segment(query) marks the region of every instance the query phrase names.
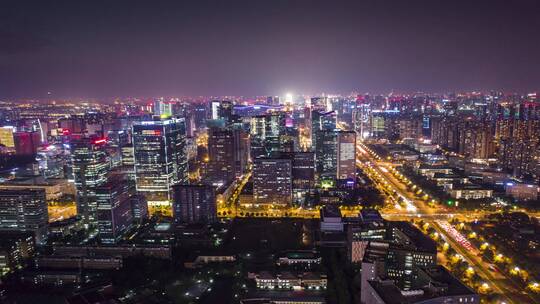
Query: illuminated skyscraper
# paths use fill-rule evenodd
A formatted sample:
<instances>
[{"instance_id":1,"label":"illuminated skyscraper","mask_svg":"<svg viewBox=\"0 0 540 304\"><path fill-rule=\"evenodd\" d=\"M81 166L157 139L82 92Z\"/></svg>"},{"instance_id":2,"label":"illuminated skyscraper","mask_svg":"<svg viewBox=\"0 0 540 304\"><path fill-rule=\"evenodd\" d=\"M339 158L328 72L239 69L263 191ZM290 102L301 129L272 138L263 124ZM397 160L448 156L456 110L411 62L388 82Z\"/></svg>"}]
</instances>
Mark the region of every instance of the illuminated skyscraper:
<instances>
[{"instance_id":1,"label":"illuminated skyscraper","mask_svg":"<svg viewBox=\"0 0 540 304\"><path fill-rule=\"evenodd\" d=\"M82 137L71 142L72 167L75 184L77 191L77 212L86 223L92 224L96 224L97 218L97 201L95 189L107 182L107 176L110 169L110 161L105 150L106 140L104 139Z\"/></svg>"},{"instance_id":2,"label":"illuminated skyscraper","mask_svg":"<svg viewBox=\"0 0 540 304\"><path fill-rule=\"evenodd\" d=\"M119 178L110 178L108 182L101 186L96 187L97 209L97 215L98 237L102 243L111 244L118 242L124 235L132 224L133 220L132 204L131 197L134 193L133 185Z\"/></svg>"},{"instance_id":3,"label":"illuminated skyscraper","mask_svg":"<svg viewBox=\"0 0 540 304\"><path fill-rule=\"evenodd\" d=\"M338 142L337 151L337 178L341 180L346 180L354 185L356 178L356 132L352 131L340 131L338 133L337 144Z\"/></svg>"},{"instance_id":4,"label":"illuminated skyscraper","mask_svg":"<svg viewBox=\"0 0 540 304\"><path fill-rule=\"evenodd\" d=\"M233 133L230 129L211 127L208 132L208 153L209 157L208 170L208 178L216 183L227 184L235 178L234 169L234 146Z\"/></svg>"},{"instance_id":5,"label":"illuminated skyscraper","mask_svg":"<svg viewBox=\"0 0 540 304\"><path fill-rule=\"evenodd\" d=\"M317 143L318 137L317 139L318 134L322 131L326 131L330 130L332 131L336 129L337 120L336 113L332 111L330 112L322 112L315 110L311 112L311 119L312 123L311 128L311 142L312 150L315 151L317 150Z\"/></svg>"},{"instance_id":6,"label":"illuminated skyscraper","mask_svg":"<svg viewBox=\"0 0 540 304\"><path fill-rule=\"evenodd\" d=\"M137 191L146 196L149 205L156 205L170 207L170 203L172 199L172 185L178 184L187 183L187 157L185 149L186 145L186 133L184 119L174 119L143 121L134 124L132 133L135 165L136 187Z\"/></svg>"},{"instance_id":7,"label":"illuminated skyscraper","mask_svg":"<svg viewBox=\"0 0 540 304\"><path fill-rule=\"evenodd\" d=\"M337 145L338 132L335 130L322 130L317 132L316 148L315 153L317 172L321 180L335 180L337 176L337 159L338 153L337 149L338 143Z\"/></svg>"},{"instance_id":8,"label":"illuminated skyscraper","mask_svg":"<svg viewBox=\"0 0 540 304\"><path fill-rule=\"evenodd\" d=\"M254 160L253 167L253 188L254 200L258 203L265 203L288 204L292 201L292 161L288 158L260 158Z\"/></svg>"},{"instance_id":9,"label":"illuminated skyscraper","mask_svg":"<svg viewBox=\"0 0 540 304\"><path fill-rule=\"evenodd\" d=\"M225 184L229 183L235 178L240 176L246 171L249 151L248 136L242 129L236 128L219 128L213 127L209 129L208 146L209 161L208 168L208 177L214 182Z\"/></svg>"}]
</instances>

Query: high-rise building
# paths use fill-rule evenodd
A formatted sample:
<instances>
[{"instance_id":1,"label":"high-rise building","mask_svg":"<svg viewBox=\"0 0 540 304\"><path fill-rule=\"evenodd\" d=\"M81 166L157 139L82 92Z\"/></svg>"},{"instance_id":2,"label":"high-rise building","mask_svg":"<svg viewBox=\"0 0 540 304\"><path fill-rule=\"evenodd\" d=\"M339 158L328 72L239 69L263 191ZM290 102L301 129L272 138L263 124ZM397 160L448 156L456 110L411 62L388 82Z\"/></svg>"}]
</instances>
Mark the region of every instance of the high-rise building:
<instances>
[{"instance_id":1,"label":"high-rise building","mask_svg":"<svg viewBox=\"0 0 540 304\"><path fill-rule=\"evenodd\" d=\"M317 168L317 172L320 180L335 180L337 176L337 169L338 145L337 141L338 137L338 132L334 130L322 130L317 132L317 135L315 155Z\"/></svg>"},{"instance_id":2,"label":"high-rise building","mask_svg":"<svg viewBox=\"0 0 540 304\"><path fill-rule=\"evenodd\" d=\"M77 192L77 213L87 224L96 224L97 218L97 202L95 188L106 183L108 174L110 170L110 161L105 150L106 139L82 137L71 142L71 147L72 167L74 180Z\"/></svg>"},{"instance_id":3,"label":"high-rise building","mask_svg":"<svg viewBox=\"0 0 540 304\"><path fill-rule=\"evenodd\" d=\"M14 138L15 148L17 155L35 155L39 146L41 143L41 136L39 132L35 131L20 131L13 134Z\"/></svg>"},{"instance_id":4,"label":"high-rise building","mask_svg":"<svg viewBox=\"0 0 540 304\"><path fill-rule=\"evenodd\" d=\"M220 119L218 120L223 120L227 125L231 123L233 119L233 115L234 105L232 101L222 100L224 101L214 100L210 102L211 111L211 115L210 119L215 120Z\"/></svg>"},{"instance_id":5,"label":"high-rise building","mask_svg":"<svg viewBox=\"0 0 540 304\"><path fill-rule=\"evenodd\" d=\"M356 132L352 131L339 131L337 135L337 142L338 146L337 149L337 178L341 180L346 180L352 184L350 185L354 185L356 180Z\"/></svg>"},{"instance_id":6,"label":"high-rise building","mask_svg":"<svg viewBox=\"0 0 540 304\"><path fill-rule=\"evenodd\" d=\"M44 189L27 189L23 190L19 189L0 189L0 231L6 231L33 232L37 243L45 243L47 238L48 220L48 211Z\"/></svg>"},{"instance_id":7,"label":"high-rise building","mask_svg":"<svg viewBox=\"0 0 540 304\"><path fill-rule=\"evenodd\" d=\"M398 120L399 130L399 139L410 138L417 139L422 137L422 128L423 124L422 117L417 115L405 116Z\"/></svg>"},{"instance_id":8,"label":"high-rise building","mask_svg":"<svg viewBox=\"0 0 540 304\"><path fill-rule=\"evenodd\" d=\"M211 101L210 105L211 109L210 114L211 114L210 119L217 120L215 119L219 119L219 113L220 101L216 100L212 101Z\"/></svg>"},{"instance_id":9,"label":"high-rise building","mask_svg":"<svg viewBox=\"0 0 540 304\"><path fill-rule=\"evenodd\" d=\"M292 177L293 199L296 202L303 202L307 192L315 187L315 157L313 152L293 152L292 155Z\"/></svg>"},{"instance_id":10,"label":"high-rise building","mask_svg":"<svg viewBox=\"0 0 540 304\"><path fill-rule=\"evenodd\" d=\"M235 152L234 137L232 130L229 129L212 127L208 132L208 154L209 158L208 167L208 178L212 179L213 183L227 184L233 180L235 176L234 167L234 156Z\"/></svg>"},{"instance_id":11,"label":"high-rise building","mask_svg":"<svg viewBox=\"0 0 540 304\"><path fill-rule=\"evenodd\" d=\"M204 185L176 185L174 188L173 215L175 221L181 223L211 223L216 221L217 217L217 211L215 191L212 186Z\"/></svg>"},{"instance_id":12,"label":"high-rise building","mask_svg":"<svg viewBox=\"0 0 540 304\"><path fill-rule=\"evenodd\" d=\"M261 203L290 204L292 197L292 163L290 158L259 158L254 160L253 165L253 193L255 202Z\"/></svg>"},{"instance_id":13,"label":"high-rise building","mask_svg":"<svg viewBox=\"0 0 540 304\"><path fill-rule=\"evenodd\" d=\"M83 118L81 117L71 116L73 117L59 119L58 122L58 127L63 131L61 132L65 135L72 134L82 134L86 128L86 124Z\"/></svg>"},{"instance_id":14,"label":"high-rise building","mask_svg":"<svg viewBox=\"0 0 540 304\"><path fill-rule=\"evenodd\" d=\"M282 152L278 154L281 158L288 158L291 160L292 170L291 172L292 176L292 182L293 202L302 204L306 198L306 194L315 188L315 157L313 152Z\"/></svg>"},{"instance_id":15,"label":"high-rise building","mask_svg":"<svg viewBox=\"0 0 540 304\"><path fill-rule=\"evenodd\" d=\"M263 139L265 138L266 130L266 126L265 122L266 120L266 116L262 115L257 115L259 116L255 116L251 117L250 122L250 135L255 138L259 138Z\"/></svg>"},{"instance_id":16,"label":"high-rise building","mask_svg":"<svg viewBox=\"0 0 540 304\"><path fill-rule=\"evenodd\" d=\"M154 115L158 115L162 117L168 117L172 116L173 112L173 104L174 103L165 101L164 98L160 98L156 100L155 100L153 105L154 107L153 111Z\"/></svg>"},{"instance_id":17,"label":"high-rise building","mask_svg":"<svg viewBox=\"0 0 540 304\"><path fill-rule=\"evenodd\" d=\"M459 147L457 152L468 157L484 159L491 157L495 153L494 132L492 131L491 124L481 121L467 121L467 120L459 124L458 129Z\"/></svg>"},{"instance_id":18,"label":"high-rise building","mask_svg":"<svg viewBox=\"0 0 540 304\"><path fill-rule=\"evenodd\" d=\"M132 132L135 164L136 187L137 191L146 196L149 205L162 206L169 209L172 198L172 185L178 184L187 183L187 155L185 150L186 144L186 137L184 119L173 119L142 121L134 124Z\"/></svg>"},{"instance_id":19,"label":"high-rise building","mask_svg":"<svg viewBox=\"0 0 540 304\"><path fill-rule=\"evenodd\" d=\"M247 169L247 164L249 157L249 138L247 133L241 129L236 127L230 128L222 128L212 127L209 129L208 144L208 153L209 157L208 170L208 177L213 183L224 184L230 183L233 179L242 175Z\"/></svg>"},{"instance_id":20,"label":"high-rise building","mask_svg":"<svg viewBox=\"0 0 540 304\"><path fill-rule=\"evenodd\" d=\"M134 186L119 177L117 178L111 178L103 185L99 186L95 189L97 204L97 217L98 237L101 242L107 244L113 244L118 242L125 234L131 226L133 222L132 204L131 197L134 193Z\"/></svg>"},{"instance_id":21,"label":"high-rise building","mask_svg":"<svg viewBox=\"0 0 540 304\"><path fill-rule=\"evenodd\" d=\"M130 197L131 202L131 206L132 216L135 223L141 223L146 219L148 218L148 206L147 201L144 195L139 194L135 194Z\"/></svg>"},{"instance_id":22,"label":"high-rise building","mask_svg":"<svg viewBox=\"0 0 540 304\"><path fill-rule=\"evenodd\" d=\"M247 170L248 163L250 154L250 145L249 134L241 128L236 128L236 126L233 130L234 152L234 169L235 177L239 177L244 174Z\"/></svg>"},{"instance_id":23,"label":"high-rise building","mask_svg":"<svg viewBox=\"0 0 540 304\"><path fill-rule=\"evenodd\" d=\"M284 113L278 112L280 113L274 113L270 115L265 115L265 134L264 141L266 150L269 154L281 151L281 137L284 133L285 123L286 118Z\"/></svg>"},{"instance_id":24,"label":"high-rise building","mask_svg":"<svg viewBox=\"0 0 540 304\"><path fill-rule=\"evenodd\" d=\"M311 111L311 146L313 151L316 151L317 147L318 135L321 131L332 131L336 129L337 119L336 113L332 111L328 112L321 112L317 110Z\"/></svg>"}]
</instances>

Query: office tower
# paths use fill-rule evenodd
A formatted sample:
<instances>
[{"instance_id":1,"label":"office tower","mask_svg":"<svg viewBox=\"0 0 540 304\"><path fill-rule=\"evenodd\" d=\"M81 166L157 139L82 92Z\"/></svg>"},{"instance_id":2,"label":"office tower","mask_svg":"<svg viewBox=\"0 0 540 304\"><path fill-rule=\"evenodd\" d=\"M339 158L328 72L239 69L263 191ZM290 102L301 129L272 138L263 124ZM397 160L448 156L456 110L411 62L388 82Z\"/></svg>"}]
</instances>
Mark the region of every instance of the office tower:
<instances>
[{"instance_id":1,"label":"office tower","mask_svg":"<svg viewBox=\"0 0 540 304\"><path fill-rule=\"evenodd\" d=\"M173 215L175 221L181 223L211 223L217 220L217 211L215 192L214 188L212 186L204 185L176 185L174 188Z\"/></svg>"},{"instance_id":2,"label":"office tower","mask_svg":"<svg viewBox=\"0 0 540 304\"><path fill-rule=\"evenodd\" d=\"M141 223L148 218L148 213L149 215L147 201L144 195L138 194L134 194L130 196L131 206L132 216L135 223Z\"/></svg>"},{"instance_id":3,"label":"office tower","mask_svg":"<svg viewBox=\"0 0 540 304\"><path fill-rule=\"evenodd\" d=\"M234 172L234 146L233 133L230 129L211 127L208 132L208 153L209 157L208 168L208 176L214 183L227 184L233 180L235 175Z\"/></svg>"},{"instance_id":4,"label":"office tower","mask_svg":"<svg viewBox=\"0 0 540 304\"><path fill-rule=\"evenodd\" d=\"M232 101L222 101L219 108L218 115L218 119L224 120L227 125L229 125L233 123L234 117L233 112L234 106Z\"/></svg>"},{"instance_id":5,"label":"office tower","mask_svg":"<svg viewBox=\"0 0 540 304\"><path fill-rule=\"evenodd\" d=\"M353 113L352 118L354 126L354 129L357 133L360 138L368 138L370 135L369 119L371 115L371 109L370 105L366 103L361 100L358 100Z\"/></svg>"},{"instance_id":6,"label":"office tower","mask_svg":"<svg viewBox=\"0 0 540 304\"><path fill-rule=\"evenodd\" d=\"M45 190L41 189L0 189L0 231L7 231L31 232L35 235L36 242L42 244L46 242L48 225L48 212L45 194Z\"/></svg>"},{"instance_id":7,"label":"office tower","mask_svg":"<svg viewBox=\"0 0 540 304\"><path fill-rule=\"evenodd\" d=\"M317 171L319 179L323 180L332 181L336 179L337 175L337 154L338 146L337 142L338 136L338 132L334 130L322 130L317 132L317 143L315 153Z\"/></svg>"},{"instance_id":8,"label":"office tower","mask_svg":"<svg viewBox=\"0 0 540 304\"><path fill-rule=\"evenodd\" d=\"M250 156L252 160L259 158L267 157L269 154L267 150L266 149L265 141L261 138L255 137L256 138L251 138L250 143Z\"/></svg>"},{"instance_id":9,"label":"office tower","mask_svg":"<svg viewBox=\"0 0 540 304\"><path fill-rule=\"evenodd\" d=\"M243 175L247 170L250 151L250 143L249 134L245 131L243 129L234 127L233 130L234 152L234 169L235 177L237 178Z\"/></svg>"},{"instance_id":10,"label":"office tower","mask_svg":"<svg viewBox=\"0 0 540 304\"><path fill-rule=\"evenodd\" d=\"M348 183L354 186L356 179L356 132L352 131L339 131L337 135L337 140L338 144L337 151L337 178L341 180L347 180Z\"/></svg>"},{"instance_id":11,"label":"office tower","mask_svg":"<svg viewBox=\"0 0 540 304\"><path fill-rule=\"evenodd\" d=\"M135 165L136 187L137 191L146 196L149 205L162 206L168 209L172 198L172 186L176 184L187 183L187 156L185 151L186 141L184 119L170 119L160 120L156 119L151 121L142 121L134 124L132 133L133 141Z\"/></svg>"},{"instance_id":12,"label":"office tower","mask_svg":"<svg viewBox=\"0 0 540 304\"><path fill-rule=\"evenodd\" d=\"M251 159L254 159L268 156L268 152L267 152L265 143L266 133L266 116L262 115L257 116L252 116L250 123L250 153Z\"/></svg>"},{"instance_id":13,"label":"office tower","mask_svg":"<svg viewBox=\"0 0 540 304\"><path fill-rule=\"evenodd\" d=\"M283 204L290 204L292 197L292 163L290 158L258 158L253 161L253 192L255 202L260 203Z\"/></svg>"},{"instance_id":14,"label":"office tower","mask_svg":"<svg viewBox=\"0 0 540 304\"><path fill-rule=\"evenodd\" d=\"M14 135L14 127L10 126L2 126L4 127L0 127L0 145L2 145L8 148L15 148Z\"/></svg>"},{"instance_id":15,"label":"office tower","mask_svg":"<svg viewBox=\"0 0 540 304\"><path fill-rule=\"evenodd\" d=\"M221 102L216 100L212 101L211 101L210 105L211 109L210 114L211 114L210 119L217 120L215 119L219 119L219 109Z\"/></svg>"},{"instance_id":16,"label":"office tower","mask_svg":"<svg viewBox=\"0 0 540 304\"><path fill-rule=\"evenodd\" d=\"M247 163L249 156L249 138L246 132L238 128L219 128L213 127L209 129L208 146L209 161L208 166L208 177L215 183L226 184L230 183L233 179L242 175L247 170Z\"/></svg>"},{"instance_id":17,"label":"office tower","mask_svg":"<svg viewBox=\"0 0 540 304\"><path fill-rule=\"evenodd\" d=\"M324 97L312 97L311 100L311 108L320 111L324 111L328 109L330 107L329 104L328 98L323 96Z\"/></svg>"},{"instance_id":18,"label":"office tower","mask_svg":"<svg viewBox=\"0 0 540 304\"><path fill-rule=\"evenodd\" d=\"M122 165L127 166L134 166L135 162L134 157L134 149L132 145L126 145L121 148L121 159Z\"/></svg>"},{"instance_id":19,"label":"office tower","mask_svg":"<svg viewBox=\"0 0 540 304\"><path fill-rule=\"evenodd\" d=\"M381 138L385 138L386 134L385 122L385 118L382 112L380 112L372 111L371 113L369 125L369 136L376 139Z\"/></svg>"},{"instance_id":20,"label":"office tower","mask_svg":"<svg viewBox=\"0 0 540 304\"><path fill-rule=\"evenodd\" d=\"M223 101L215 100L210 102L210 106L211 110L210 115L211 113L210 119L217 120L217 119L222 120L228 125L232 123L233 121L233 115L234 105L232 101L228 101L224 100Z\"/></svg>"},{"instance_id":21,"label":"office tower","mask_svg":"<svg viewBox=\"0 0 540 304\"><path fill-rule=\"evenodd\" d=\"M250 135L254 138L259 138L264 139L266 134L266 116L264 115L257 115L259 116L255 116L251 117L250 122Z\"/></svg>"},{"instance_id":22,"label":"office tower","mask_svg":"<svg viewBox=\"0 0 540 304\"><path fill-rule=\"evenodd\" d=\"M285 122L286 117L284 113L273 113L270 115L265 115L265 135L264 140L267 152L269 154L281 151L281 146L280 137L284 134Z\"/></svg>"},{"instance_id":23,"label":"office tower","mask_svg":"<svg viewBox=\"0 0 540 304\"><path fill-rule=\"evenodd\" d=\"M313 189L315 186L315 156L313 152L296 152L292 154L292 177L293 199L296 202L302 203L310 189Z\"/></svg>"},{"instance_id":24,"label":"office tower","mask_svg":"<svg viewBox=\"0 0 540 304\"><path fill-rule=\"evenodd\" d=\"M75 134L82 134L86 128L85 120L81 117L71 116L73 117L67 118L62 118L58 120L58 127L63 130L62 131L64 135Z\"/></svg>"},{"instance_id":25,"label":"office tower","mask_svg":"<svg viewBox=\"0 0 540 304\"><path fill-rule=\"evenodd\" d=\"M332 131L336 129L337 120L336 113L332 111L328 112L321 112L317 110L311 111L311 146L313 151L316 151L317 148L318 134L323 131Z\"/></svg>"},{"instance_id":26,"label":"office tower","mask_svg":"<svg viewBox=\"0 0 540 304\"><path fill-rule=\"evenodd\" d=\"M174 103L165 101L164 98L160 98L156 100L155 99L153 106L153 111L154 115L157 115L163 117L168 117L172 116L173 112L173 104Z\"/></svg>"},{"instance_id":27,"label":"office tower","mask_svg":"<svg viewBox=\"0 0 540 304\"><path fill-rule=\"evenodd\" d=\"M41 136L39 132L33 131L21 131L13 133L16 153L18 155L35 155L39 146L41 143Z\"/></svg>"},{"instance_id":28,"label":"office tower","mask_svg":"<svg viewBox=\"0 0 540 304\"><path fill-rule=\"evenodd\" d=\"M133 221L133 216L131 206L132 202L131 197L134 193L134 187L128 181L123 180L121 176L112 177L104 184L95 188L97 207L97 219L98 237L101 242L105 244L113 244L118 242L125 234L131 226Z\"/></svg>"},{"instance_id":29,"label":"office tower","mask_svg":"<svg viewBox=\"0 0 540 304\"><path fill-rule=\"evenodd\" d=\"M105 150L106 140L101 138L94 138L82 137L71 142L71 152L73 176L77 192L77 214L88 224L95 224L97 220L97 205L95 188L106 183L108 174L110 170L110 160Z\"/></svg>"},{"instance_id":30,"label":"office tower","mask_svg":"<svg viewBox=\"0 0 540 304\"><path fill-rule=\"evenodd\" d=\"M193 115L196 130L197 129L201 129L206 125L207 115L207 109L206 104L202 103L203 104L197 104L193 105L192 115Z\"/></svg>"}]
</instances>

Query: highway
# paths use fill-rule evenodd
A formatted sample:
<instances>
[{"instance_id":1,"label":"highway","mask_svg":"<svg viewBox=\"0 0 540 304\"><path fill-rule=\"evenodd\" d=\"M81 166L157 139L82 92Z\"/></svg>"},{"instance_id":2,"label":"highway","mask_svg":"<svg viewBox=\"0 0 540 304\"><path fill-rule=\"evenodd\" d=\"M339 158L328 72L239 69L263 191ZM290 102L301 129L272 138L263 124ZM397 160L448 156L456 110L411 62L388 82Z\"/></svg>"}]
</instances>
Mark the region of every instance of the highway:
<instances>
[{"instance_id":1,"label":"highway","mask_svg":"<svg viewBox=\"0 0 540 304\"><path fill-rule=\"evenodd\" d=\"M509 278L503 274L490 269L491 264L484 261L480 258L481 254L479 250L473 246L468 246L458 241L439 224L452 217L461 220L470 220L483 217L487 213L479 212L460 212L456 210L449 210L443 206L437 205L433 207L429 207L425 201L417 197L417 195L408 190L407 186L393 175L387 167L389 165L380 161L379 158L373 157L366 146L359 144L357 148L358 160L358 165L362 167L368 166L368 176L377 182L376 184L386 189L381 189L386 193L393 193L398 196L404 197L413 206L404 208L396 206L398 208L387 207L382 214L386 218L390 220L404 220L416 217L422 217L423 220L431 225L450 245L459 254L469 263L494 292L499 293L506 303L535 303L533 298L522 290Z\"/></svg>"}]
</instances>

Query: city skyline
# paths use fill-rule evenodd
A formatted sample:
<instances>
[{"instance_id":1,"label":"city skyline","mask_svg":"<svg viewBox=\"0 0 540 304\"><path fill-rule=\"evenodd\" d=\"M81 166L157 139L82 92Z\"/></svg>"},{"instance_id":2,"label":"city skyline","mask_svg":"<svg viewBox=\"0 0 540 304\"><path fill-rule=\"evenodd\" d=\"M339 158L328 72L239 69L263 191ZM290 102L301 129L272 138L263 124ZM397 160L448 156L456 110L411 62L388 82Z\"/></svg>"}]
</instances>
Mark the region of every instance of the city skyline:
<instances>
[{"instance_id":1,"label":"city skyline","mask_svg":"<svg viewBox=\"0 0 540 304\"><path fill-rule=\"evenodd\" d=\"M540 303L540 42L539 0L471 0L347 1L297 0L97 1L0 1L0 304L108 303L135 304L527 304Z\"/></svg>"}]
</instances>

